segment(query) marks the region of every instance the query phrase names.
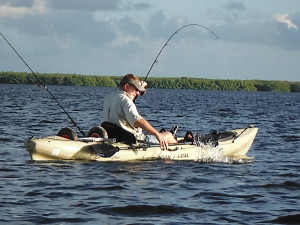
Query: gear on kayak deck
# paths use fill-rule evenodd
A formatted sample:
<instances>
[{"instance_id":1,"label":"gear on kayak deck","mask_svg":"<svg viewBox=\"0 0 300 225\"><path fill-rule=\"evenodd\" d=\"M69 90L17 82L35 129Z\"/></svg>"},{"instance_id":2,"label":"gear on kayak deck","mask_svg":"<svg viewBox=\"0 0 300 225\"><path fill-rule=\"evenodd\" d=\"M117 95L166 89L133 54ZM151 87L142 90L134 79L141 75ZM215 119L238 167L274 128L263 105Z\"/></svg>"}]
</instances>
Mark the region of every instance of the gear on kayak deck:
<instances>
[{"instance_id":1,"label":"gear on kayak deck","mask_svg":"<svg viewBox=\"0 0 300 225\"><path fill-rule=\"evenodd\" d=\"M104 128L100 126L96 126L96 127L91 128L88 133L88 137L101 138L108 138L108 136L107 132Z\"/></svg>"},{"instance_id":2,"label":"gear on kayak deck","mask_svg":"<svg viewBox=\"0 0 300 225\"><path fill-rule=\"evenodd\" d=\"M184 137L184 141L187 142L193 142L194 140L194 136L192 132L191 131L187 131Z\"/></svg>"},{"instance_id":3,"label":"gear on kayak deck","mask_svg":"<svg viewBox=\"0 0 300 225\"><path fill-rule=\"evenodd\" d=\"M202 143L203 144L210 144L215 147L218 146L220 141L224 141L232 139L234 140L237 136L237 133L233 131L219 131L213 130L208 134L204 134L204 135L197 133L195 135L193 141L194 144L198 146ZM190 133L192 134L191 131Z\"/></svg>"},{"instance_id":4,"label":"gear on kayak deck","mask_svg":"<svg viewBox=\"0 0 300 225\"><path fill-rule=\"evenodd\" d=\"M77 134L73 129L66 127L64 128L63 128L60 130L59 131L57 134L57 136L63 137L64 138L72 140L76 140L78 139L78 135Z\"/></svg>"}]
</instances>

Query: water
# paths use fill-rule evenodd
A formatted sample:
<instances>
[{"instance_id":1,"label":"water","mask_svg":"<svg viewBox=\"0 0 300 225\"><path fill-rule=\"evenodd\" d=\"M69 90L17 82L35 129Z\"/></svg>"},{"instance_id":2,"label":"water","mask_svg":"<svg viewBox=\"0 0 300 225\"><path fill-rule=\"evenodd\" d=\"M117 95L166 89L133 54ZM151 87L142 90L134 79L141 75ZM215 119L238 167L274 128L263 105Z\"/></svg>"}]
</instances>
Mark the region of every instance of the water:
<instances>
[{"instance_id":1,"label":"water","mask_svg":"<svg viewBox=\"0 0 300 225\"><path fill-rule=\"evenodd\" d=\"M213 162L209 163L162 160L146 162L116 163L106 163L79 161L33 162L23 146L24 139L34 135L53 135L62 127L71 126L66 116L47 92L31 85L0 85L1 90L0 145L0 185L1 191L0 224L223 224L300 224L300 118L300 93L239 92L176 90L165 90L149 89L147 94L138 100L138 106L142 114L158 128L164 127L168 129L174 124L179 125L179 134L183 135L188 130L208 133L211 129L224 130L244 127L251 123L257 125L260 129L249 155L256 157L252 163ZM102 122L102 106L103 96L110 92L113 88L71 87L60 87L54 86L49 88L84 131Z\"/></svg>"}]
</instances>

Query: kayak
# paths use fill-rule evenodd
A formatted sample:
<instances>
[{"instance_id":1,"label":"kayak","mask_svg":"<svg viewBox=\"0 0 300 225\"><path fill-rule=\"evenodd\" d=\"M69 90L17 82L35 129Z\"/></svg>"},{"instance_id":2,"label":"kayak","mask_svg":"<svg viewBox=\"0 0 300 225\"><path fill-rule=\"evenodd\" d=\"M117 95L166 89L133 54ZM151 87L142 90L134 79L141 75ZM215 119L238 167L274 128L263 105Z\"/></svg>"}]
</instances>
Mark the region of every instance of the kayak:
<instances>
[{"instance_id":1,"label":"kayak","mask_svg":"<svg viewBox=\"0 0 300 225\"><path fill-rule=\"evenodd\" d=\"M187 141L183 138L177 138L178 143L174 144L170 144L168 150L162 150L158 144L141 143L129 144L122 142L116 142L114 138L92 137L77 138L73 140L60 136L32 137L25 140L24 145L29 153L32 160L86 160L101 161L105 162L110 161L126 161L149 160L161 159L184 160L207 160L214 157L237 157L246 156L253 143L259 128L252 125L245 128L226 131L215 132L205 135L196 134L192 141Z\"/></svg>"}]
</instances>

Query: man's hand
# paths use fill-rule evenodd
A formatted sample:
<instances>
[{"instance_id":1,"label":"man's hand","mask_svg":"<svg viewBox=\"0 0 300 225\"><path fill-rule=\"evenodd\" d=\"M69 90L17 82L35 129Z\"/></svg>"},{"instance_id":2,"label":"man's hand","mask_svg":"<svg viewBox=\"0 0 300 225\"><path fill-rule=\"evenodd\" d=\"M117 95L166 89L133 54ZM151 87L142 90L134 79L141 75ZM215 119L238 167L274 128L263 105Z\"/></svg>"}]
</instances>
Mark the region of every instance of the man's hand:
<instances>
[{"instance_id":1,"label":"man's hand","mask_svg":"<svg viewBox=\"0 0 300 225\"><path fill-rule=\"evenodd\" d=\"M166 150L168 149L168 142L166 141L164 136L163 133L156 133L155 135L160 144L161 149Z\"/></svg>"},{"instance_id":2,"label":"man's hand","mask_svg":"<svg viewBox=\"0 0 300 225\"><path fill-rule=\"evenodd\" d=\"M166 150L168 149L169 144L177 143L177 142L174 138L173 134L170 132L165 132L161 133L156 130L148 121L143 118L142 118L138 120L134 123L135 128L136 127L139 127L151 134L155 136L158 141L159 141L161 149Z\"/></svg>"}]
</instances>

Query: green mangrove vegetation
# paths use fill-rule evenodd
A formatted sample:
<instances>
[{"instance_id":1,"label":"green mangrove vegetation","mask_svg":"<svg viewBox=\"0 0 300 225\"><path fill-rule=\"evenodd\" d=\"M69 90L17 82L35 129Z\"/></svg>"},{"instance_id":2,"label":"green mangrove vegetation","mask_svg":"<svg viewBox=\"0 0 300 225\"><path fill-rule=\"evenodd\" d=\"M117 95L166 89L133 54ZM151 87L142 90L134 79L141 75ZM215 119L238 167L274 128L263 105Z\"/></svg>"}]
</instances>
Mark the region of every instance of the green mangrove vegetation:
<instances>
[{"instance_id":1,"label":"green mangrove vegetation","mask_svg":"<svg viewBox=\"0 0 300 225\"><path fill-rule=\"evenodd\" d=\"M252 80L230 80L197 78L181 77L164 78L150 77L147 81L150 88L179 89L209 90L219 90L242 91L257 91L280 92L300 92L300 82L282 81ZM83 86L117 87L118 84L122 76L111 76L89 75L67 74L55 74L35 73L44 84L49 85ZM36 78L32 73L18 72L0 72L0 83L5 84L35 84Z\"/></svg>"}]
</instances>

